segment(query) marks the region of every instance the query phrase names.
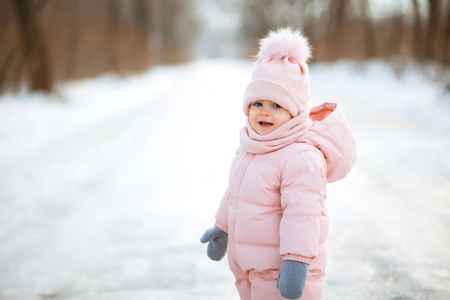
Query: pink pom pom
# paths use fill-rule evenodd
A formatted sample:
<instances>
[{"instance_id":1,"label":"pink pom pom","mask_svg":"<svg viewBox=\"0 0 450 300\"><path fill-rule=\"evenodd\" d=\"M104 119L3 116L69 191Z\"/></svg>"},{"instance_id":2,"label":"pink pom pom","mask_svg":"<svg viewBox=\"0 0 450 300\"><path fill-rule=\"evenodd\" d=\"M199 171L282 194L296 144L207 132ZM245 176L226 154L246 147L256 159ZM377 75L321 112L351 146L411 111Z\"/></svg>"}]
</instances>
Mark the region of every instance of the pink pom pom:
<instances>
[{"instance_id":1,"label":"pink pom pom","mask_svg":"<svg viewBox=\"0 0 450 300\"><path fill-rule=\"evenodd\" d=\"M293 58L305 62L311 57L311 50L307 38L299 31L294 31L290 28L283 28L270 32L268 36L259 41L260 49L258 55L257 54L258 59L268 58L275 59L285 58L283 57Z\"/></svg>"}]
</instances>

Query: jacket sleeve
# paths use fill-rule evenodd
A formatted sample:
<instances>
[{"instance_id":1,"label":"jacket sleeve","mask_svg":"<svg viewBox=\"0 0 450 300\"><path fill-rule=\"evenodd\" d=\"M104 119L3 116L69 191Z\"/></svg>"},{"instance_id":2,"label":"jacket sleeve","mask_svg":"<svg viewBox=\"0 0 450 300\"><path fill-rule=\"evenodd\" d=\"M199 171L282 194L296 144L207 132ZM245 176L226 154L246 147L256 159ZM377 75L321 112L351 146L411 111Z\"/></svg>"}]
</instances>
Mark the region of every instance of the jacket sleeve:
<instances>
[{"instance_id":1,"label":"jacket sleeve","mask_svg":"<svg viewBox=\"0 0 450 300\"><path fill-rule=\"evenodd\" d=\"M280 253L283 260L292 260L304 262L309 264L317 254L319 245L320 233L320 221L323 203L325 199L326 171L326 165L324 157L317 148L313 148L294 155L284 166L282 172L282 182L280 187L282 211L283 213L280 225Z\"/></svg>"},{"instance_id":2,"label":"jacket sleeve","mask_svg":"<svg viewBox=\"0 0 450 300\"><path fill-rule=\"evenodd\" d=\"M228 233L228 203L231 197L230 188L227 188L227 189L223 197L218 210L215 217L216 218L216 222L215 226L216 226L225 232Z\"/></svg>"},{"instance_id":3,"label":"jacket sleeve","mask_svg":"<svg viewBox=\"0 0 450 300\"><path fill-rule=\"evenodd\" d=\"M228 212L229 202L231 198L231 191L232 177L233 167L238 159L243 155L245 154L245 153L240 146L237 150L232 162L229 176L230 178L229 182L229 186L225 192L225 193L222 199L218 210L215 217L216 218L216 222L215 226L216 226L225 232L228 233Z\"/></svg>"}]
</instances>

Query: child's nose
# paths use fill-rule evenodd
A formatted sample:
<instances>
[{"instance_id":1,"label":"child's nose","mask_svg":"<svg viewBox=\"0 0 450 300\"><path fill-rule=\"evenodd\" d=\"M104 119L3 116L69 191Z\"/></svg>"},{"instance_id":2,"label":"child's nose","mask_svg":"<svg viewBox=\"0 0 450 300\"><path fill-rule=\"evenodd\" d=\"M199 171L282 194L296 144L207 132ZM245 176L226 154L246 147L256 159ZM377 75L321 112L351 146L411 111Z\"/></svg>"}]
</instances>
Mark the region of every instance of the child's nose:
<instances>
[{"instance_id":1,"label":"child's nose","mask_svg":"<svg viewBox=\"0 0 450 300\"><path fill-rule=\"evenodd\" d=\"M260 113L260 115L265 116L270 116L270 112L266 109L263 109Z\"/></svg>"}]
</instances>

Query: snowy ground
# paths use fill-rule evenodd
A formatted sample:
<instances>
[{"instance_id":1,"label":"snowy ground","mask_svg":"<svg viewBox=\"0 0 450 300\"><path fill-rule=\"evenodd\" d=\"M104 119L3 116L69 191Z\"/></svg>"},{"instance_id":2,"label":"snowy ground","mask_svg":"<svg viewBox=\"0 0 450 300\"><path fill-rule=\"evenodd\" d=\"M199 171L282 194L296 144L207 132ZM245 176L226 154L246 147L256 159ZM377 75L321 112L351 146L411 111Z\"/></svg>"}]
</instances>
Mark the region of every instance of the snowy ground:
<instances>
[{"instance_id":1,"label":"snowy ground","mask_svg":"<svg viewBox=\"0 0 450 300\"><path fill-rule=\"evenodd\" d=\"M176 299L238 299L226 261L216 263L208 260L199 239L205 229L213 225L213 216L226 185L229 165L238 143L238 130L245 123L241 108L241 98L250 75L250 63L245 61L217 60L195 62L179 66L156 68L138 76L123 78L108 76L61 85L56 96L21 93L0 96L0 299L17 300L48 299L153 299L157 300ZM330 214L329 260L323 300L398 299L450 299L450 120L450 99L444 99L439 84L427 82L415 67L408 68L400 79L379 61L360 66L342 62L333 65L317 64L311 70L313 102L336 101L340 103L357 137L359 156L356 166L347 178L329 186L328 206Z\"/></svg>"}]
</instances>

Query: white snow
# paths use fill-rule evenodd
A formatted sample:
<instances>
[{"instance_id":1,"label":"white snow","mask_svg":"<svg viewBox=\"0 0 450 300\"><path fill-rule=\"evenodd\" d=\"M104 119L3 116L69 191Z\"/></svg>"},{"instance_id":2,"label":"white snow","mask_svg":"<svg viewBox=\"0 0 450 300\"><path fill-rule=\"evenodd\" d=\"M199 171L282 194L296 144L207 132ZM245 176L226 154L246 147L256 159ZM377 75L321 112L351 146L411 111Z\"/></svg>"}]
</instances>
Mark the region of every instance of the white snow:
<instances>
[{"instance_id":1,"label":"white snow","mask_svg":"<svg viewBox=\"0 0 450 300\"><path fill-rule=\"evenodd\" d=\"M213 225L215 211L226 187L230 162L238 145L238 132L245 120L241 108L241 99L251 73L251 61L219 60L198 60L181 66L157 67L142 74L123 78L112 75L59 85L56 95L32 94L24 92L3 94L0 98L0 299L16 300L47 299L215 299L220 300L239 299L226 261L212 262L205 256L206 247L198 241L204 231ZM400 77L382 62L373 61L360 65L348 62L311 65L312 103L339 102L357 138L359 154L357 164L347 178L329 186L328 206L330 215L329 259L323 299L450 299L450 293L450 126L450 102L441 85L425 79L419 68L410 65Z\"/></svg>"}]
</instances>

